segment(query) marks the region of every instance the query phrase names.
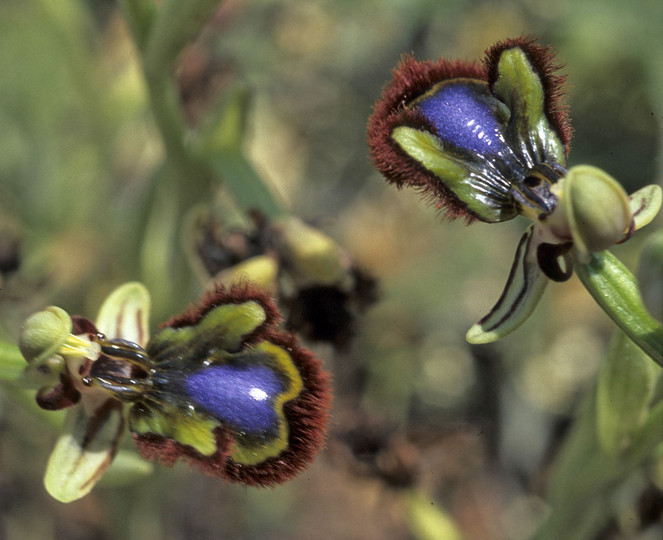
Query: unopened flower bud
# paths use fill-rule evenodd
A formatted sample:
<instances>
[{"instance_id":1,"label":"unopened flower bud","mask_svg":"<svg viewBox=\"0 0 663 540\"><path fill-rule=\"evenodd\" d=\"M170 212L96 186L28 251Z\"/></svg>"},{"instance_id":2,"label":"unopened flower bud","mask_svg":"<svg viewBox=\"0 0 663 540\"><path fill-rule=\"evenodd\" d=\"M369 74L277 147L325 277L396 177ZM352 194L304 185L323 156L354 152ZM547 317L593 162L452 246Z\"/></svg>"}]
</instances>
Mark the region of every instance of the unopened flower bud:
<instances>
[{"instance_id":1,"label":"unopened flower bud","mask_svg":"<svg viewBox=\"0 0 663 540\"><path fill-rule=\"evenodd\" d=\"M276 248L296 280L301 281L301 284L336 285L343 282L349 277L350 261L348 256L334 240L317 229L309 226L296 219L292 219L274 226L274 230L278 231L275 240Z\"/></svg>"},{"instance_id":2,"label":"unopened flower bud","mask_svg":"<svg viewBox=\"0 0 663 540\"><path fill-rule=\"evenodd\" d=\"M631 225L632 215L627 194L619 183L609 175L596 167L583 165L570 168L564 180L563 198L566 216L575 247L582 254L604 250L623 238Z\"/></svg>"},{"instance_id":3,"label":"unopened flower bud","mask_svg":"<svg viewBox=\"0 0 663 540\"><path fill-rule=\"evenodd\" d=\"M52 306L34 314L26 320L19 341L20 350L27 362L39 366L55 356L83 356L94 357L98 356L98 344L92 342L84 337L72 335L73 325L71 318L67 312L57 306Z\"/></svg>"},{"instance_id":4,"label":"unopened flower bud","mask_svg":"<svg viewBox=\"0 0 663 540\"><path fill-rule=\"evenodd\" d=\"M250 283L254 286L263 291L273 294L277 291L278 264L274 257L267 255L258 255L245 260L233 266L223 270L216 275L211 283L215 286L220 285L230 288L234 285Z\"/></svg>"},{"instance_id":5,"label":"unopened flower bud","mask_svg":"<svg viewBox=\"0 0 663 540\"><path fill-rule=\"evenodd\" d=\"M54 306L50 306L44 310L34 314L27 319L24 325L19 344L21 352L28 363L41 362L56 354L72 331L73 326L70 316L62 309Z\"/></svg>"}]
</instances>

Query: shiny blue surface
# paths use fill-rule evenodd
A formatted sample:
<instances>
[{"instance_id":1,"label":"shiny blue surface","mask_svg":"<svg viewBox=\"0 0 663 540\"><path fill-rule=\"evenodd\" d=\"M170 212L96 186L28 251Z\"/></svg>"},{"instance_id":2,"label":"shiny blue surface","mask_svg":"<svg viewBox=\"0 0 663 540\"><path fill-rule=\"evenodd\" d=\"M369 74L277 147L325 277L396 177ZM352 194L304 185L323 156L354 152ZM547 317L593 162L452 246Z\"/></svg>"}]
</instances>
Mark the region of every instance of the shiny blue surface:
<instances>
[{"instance_id":1,"label":"shiny blue surface","mask_svg":"<svg viewBox=\"0 0 663 540\"><path fill-rule=\"evenodd\" d=\"M232 365L216 365L201 370L186 378L185 389L192 400L221 420L240 431L254 433L269 431L278 428L278 417L274 408L274 399L284 391L284 387L276 372L263 365L240 366Z\"/></svg>"},{"instance_id":2,"label":"shiny blue surface","mask_svg":"<svg viewBox=\"0 0 663 540\"><path fill-rule=\"evenodd\" d=\"M469 152L488 156L495 155L512 154L503 136L505 118L498 118L499 111L496 99L480 86L461 81L442 84L429 95L423 97L416 102L415 108L421 111L437 130L442 141Z\"/></svg>"}]
</instances>

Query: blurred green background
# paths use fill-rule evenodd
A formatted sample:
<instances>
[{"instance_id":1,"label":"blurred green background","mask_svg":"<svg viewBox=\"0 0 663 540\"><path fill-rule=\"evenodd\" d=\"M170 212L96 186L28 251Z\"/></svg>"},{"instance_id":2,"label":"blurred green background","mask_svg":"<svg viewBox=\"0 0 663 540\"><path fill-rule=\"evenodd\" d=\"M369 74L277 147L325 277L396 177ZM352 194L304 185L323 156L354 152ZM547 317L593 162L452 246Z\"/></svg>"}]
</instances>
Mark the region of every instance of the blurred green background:
<instances>
[{"instance_id":1,"label":"blurred green background","mask_svg":"<svg viewBox=\"0 0 663 540\"><path fill-rule=\"evenodd\" d=\"M614 327L575 280L549 286L540 307L522 329L495 345L471 347L464 342L465 331L490 309L501 293L524 221L495 225L446 223L412 191L396 192L370 166L364 128L372 106L402 53L433 59L442 56L477 60L494 41L529 33L555 48L568 80L567 98L575 132L569 164L593 164L609 172L630 191L661 180L663 105L663 3L657 0L468 1L438 0L227 0L196 43L183 53L177 72L188 123L202 125L230 85L242 81L253 91L246 151L257 169L299 217L317 224L349 250L360 265L380 280L380 301L362 317L354 344L345 352L314 346L334 375L337 397L327 450L299 478L277 489L257 490L227 485L178 465L121 487L100 487L84 499L66 506L49 499L40 482L56 433L10 390L0 392L0 538L285 539L441 538L524 539L544 517L546 469L582 395L594 376ZM140 66L118 9L111 0L4 0L0 7L0 258L20 242L18 270L3 276L0 294L0 337L14 342L23 318L50 303L93 317L103 297L124 280L142 279L155 298L155 322L197 297L200 288L188 271L176 219L156 224L148 214L156 199L168 216L169 194L152 181L165 151L152 119ZM646 230L614 251L633 268ZM193 178L191 200L205 202L212 194L196 191ZM641 493L647 482L636 478L632 492ZM146 234L161 243L145 245ZM171 269L180 276L168 286Z\"/></svg>"}]
</instances>

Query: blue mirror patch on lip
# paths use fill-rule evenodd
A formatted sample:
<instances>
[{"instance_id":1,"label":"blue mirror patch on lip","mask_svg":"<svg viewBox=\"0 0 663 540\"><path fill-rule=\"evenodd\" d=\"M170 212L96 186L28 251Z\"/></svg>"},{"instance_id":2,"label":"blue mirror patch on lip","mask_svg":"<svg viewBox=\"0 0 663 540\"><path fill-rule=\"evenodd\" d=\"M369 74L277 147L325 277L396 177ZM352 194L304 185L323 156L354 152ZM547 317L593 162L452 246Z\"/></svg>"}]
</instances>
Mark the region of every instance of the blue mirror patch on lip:
<instances>
[{"instance_id":1,"label":"blue mirror patch on lip","mask_svg":"<svg viewBox=\"0 0 663 540\"><path fill-rule=\"evenodd\" d=\"M264 365L239 366L229 364L225 365L214 365L189 375L184 382L186 392L195 402L221 420L227 423L239 432L259 433L270 432L278 429L279 419L274 407L275 398L285 390L283 383L275 371Z\"/></svg>"},{"instance_id":2,"label":"blue mirror patch on lip","mask_svg":"<svg viewBox=\"0 0 663 540\"><path fill-rule=\"evenodd\" d=\"M432 91L416 100L413 104L415 110L419 110L433 125L442 141L465 151L488 156L513 154L503 136L508 113L499 109L501 104L489 93L487 84L458 79L437 85Z\"/></svg>"}]
</instances>

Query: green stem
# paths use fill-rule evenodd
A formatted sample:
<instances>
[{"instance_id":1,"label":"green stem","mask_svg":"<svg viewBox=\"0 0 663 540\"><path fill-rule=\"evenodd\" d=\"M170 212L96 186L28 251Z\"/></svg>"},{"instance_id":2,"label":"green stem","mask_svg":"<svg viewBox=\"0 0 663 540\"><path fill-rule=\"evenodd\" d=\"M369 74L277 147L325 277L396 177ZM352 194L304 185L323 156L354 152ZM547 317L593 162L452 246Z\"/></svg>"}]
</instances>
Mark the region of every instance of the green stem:
<instances>
[{"instance_id":1,"label":"green stem","mask_svg":"<svg viewBox=\"0 0 663 540\"><path fill-rule=\"evenodd\" d=\"M636 278L614 255L607 251L591 254L588 262L575 261L574 269L580 280L598 304L629 337L658 364L663 368L663 326L650 315L644 304Z\"/></svg>"},{"instance_id":2,"label":"green stem","mask_svg":"<svg viewBox=\"0 0 663 540\"><path fill-rule=\"evenodd\" d=\"M275 218L284 214L283 206L239 151L213 154L203 152L191 145L173 72L178 56L186 45L194 39L220 4L218 0L167 0L156 10L151 9L148 0L120 0L124 14L140 53L154 118L163 140L169 163L179 179L180 194L185 203L188 194L200 192L192 186L193 182L204 187L217 178L223 180L232 192L238 204L243 210L258 209L268 217ZM185 187L183 179L187 180Z\"/></svg>"},{"instance_id":3,"label":"green stem","mask_svg":"<svg viewBox=\"0 0 663 540\"><path fill-rule=\"evenodd\" d=\"M612 510L609 500L615 490L631 473L650 459L661 440L660 426L663 421L663 402L659 403L649 411L645 420L634 434L631 445L619 454L612 456L602 452L596 436L596 397L593 391L581 408L580 414L556 459L555 465L550 477L549 498L552 512L531 540L556 540L560 538L572 540L585 540L594 537L611 516Z\"/></svg>"},{"instance_id":4,"label":"green stem","mask_svg":"<svg viewBox=\"0 0 663 540\"><path fill-rule=\"evenodd\" d=\"M221 177L234 196L234 201L241 210L246 212L257 209L273 221L288 214L285 207L264 182L241 152L231 150L222 152L210 157L208 161L211 169Z\"/></svg>"},{"instance_id":5,"label":"green stem","mask_svg":"<svg viewBox=\"0 0 663 540\"><path fill-rule=\"evenodd\" d=\"M0 380L9 381L14 381L20 379L27 364L17 346L0 340Z\"/></svg>"},{"instance_id":6,"label":"green stem","mask_svg":"<svg viewBox=\"0 0 663 540\"><path fill-rule=\"evenodd\" d=\"M152 26L157 14L157 6L153 0L118 0L120 6L124 14L125 19L135 42L140 51L144 50L148 40Z\"/></svg>"},{"instance_id":7,"label":"green stem","mask_svg":"<svg viewBox=\"0 0 663 540\"><path fill-rule=\"evenodd\" d=\"M194 40L212 15L222 3L218 0L165 0L159 8L143 56L148 75L160 76L173 70L177 57L188 43Z\"/></svg>"}]
</instances>

